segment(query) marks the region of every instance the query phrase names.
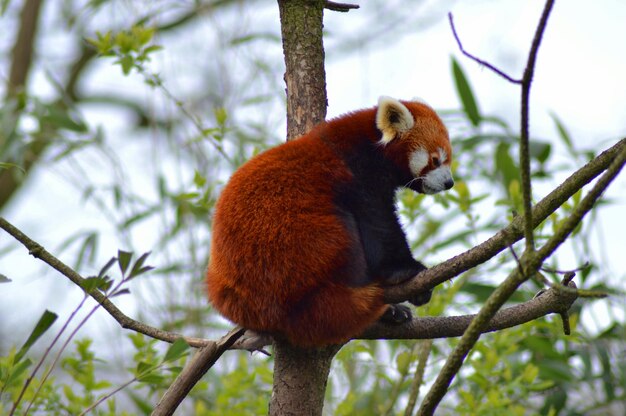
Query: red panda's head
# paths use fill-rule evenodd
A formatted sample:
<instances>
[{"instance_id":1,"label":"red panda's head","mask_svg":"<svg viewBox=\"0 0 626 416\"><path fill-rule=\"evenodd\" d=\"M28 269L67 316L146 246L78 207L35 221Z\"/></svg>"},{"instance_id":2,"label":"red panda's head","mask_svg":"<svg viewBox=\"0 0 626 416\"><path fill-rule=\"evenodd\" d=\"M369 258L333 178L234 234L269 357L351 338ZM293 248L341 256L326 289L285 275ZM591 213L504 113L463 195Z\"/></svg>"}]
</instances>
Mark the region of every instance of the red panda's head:
<instances>
[{"instance_id":1,"label":"red panda's head","mask_svg":"<svg viewBox=\"0 0 626 416\"><path fill-rule=\"evenodd\" d=\"M431 107L422 102L401 102L392 98L383 96L379 100L376 116L376 124L382 135L379 144L384 147L384 153L398 165L400 169L406 172L407 182L405 186L417 192L428 194L434 194L451 188L454 183L451 172L450 165L452 158L452 152L447 130L442 121Z\"/></svg>"}]
</instances>

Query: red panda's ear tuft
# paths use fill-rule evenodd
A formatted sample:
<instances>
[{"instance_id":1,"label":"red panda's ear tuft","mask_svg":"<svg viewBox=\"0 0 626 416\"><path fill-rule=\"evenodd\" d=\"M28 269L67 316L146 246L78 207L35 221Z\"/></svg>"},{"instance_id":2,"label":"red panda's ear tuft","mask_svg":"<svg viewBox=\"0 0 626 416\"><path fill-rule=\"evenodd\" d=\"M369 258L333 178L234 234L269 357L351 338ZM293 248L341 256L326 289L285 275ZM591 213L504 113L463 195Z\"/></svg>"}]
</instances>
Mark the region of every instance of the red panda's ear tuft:
<instances>
[{"instance_id":1,"label":"red panda's ear tuft","mask_svg":"<svg viewBox=\"0 0 626 416\"><path fill-rule=\"evenodd\" d=\"M410 111L399 101L390 97L384 96L380 96L378 103L378 107L376 117L376 123L377 127L383 134L381 141L382 144L386 144L392 141L398 135L411 129L414 124L414 119Z\"/></svg>"}]
</instances>

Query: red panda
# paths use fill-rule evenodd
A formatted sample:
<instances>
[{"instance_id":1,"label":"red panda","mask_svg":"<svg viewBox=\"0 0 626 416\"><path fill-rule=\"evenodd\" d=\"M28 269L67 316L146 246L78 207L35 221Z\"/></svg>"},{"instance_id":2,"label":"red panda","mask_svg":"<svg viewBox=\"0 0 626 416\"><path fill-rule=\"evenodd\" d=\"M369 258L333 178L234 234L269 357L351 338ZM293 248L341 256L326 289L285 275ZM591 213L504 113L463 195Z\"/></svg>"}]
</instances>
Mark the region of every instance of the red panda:
<instances>
[{"instance_id":1,"label":"red panda","mask_svg":"<svg viewBox=\"0 0 626 416\"><path fill-rule=\"evenodd\" d=\"M215 208L207 280L209 298L214 308L227 318L248 329L282 338L294 345L308 347L343 343L358 335L379 319L400 323L411 319L410 308L398 305L386 305L383 300L383 288L410 279L424 269L424 265L414 259L396 214L395 192L398 188L407 187L419 193L432 194L451 188L453 183L450 167L452 153L447 130L433 109L424 103L400 101L381 96L377 107L353 112L320 124L307 134L257 155L237 170L223 190ZM416 305L425 304L431 298L429 291L409 300Z\"/></svg>"}]
</instances>

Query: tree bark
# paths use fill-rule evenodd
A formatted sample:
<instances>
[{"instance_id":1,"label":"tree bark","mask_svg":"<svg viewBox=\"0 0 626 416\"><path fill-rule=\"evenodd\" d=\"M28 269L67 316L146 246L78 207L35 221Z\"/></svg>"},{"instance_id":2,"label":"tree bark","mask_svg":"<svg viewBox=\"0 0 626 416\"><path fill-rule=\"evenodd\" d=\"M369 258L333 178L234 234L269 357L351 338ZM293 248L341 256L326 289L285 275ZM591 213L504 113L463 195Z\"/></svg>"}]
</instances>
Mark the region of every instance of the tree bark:
<instances>
[{"instance_id":1,"label":"tree bark","mask_svg":"<svg viewBox=\"0 0 626 416\"><path fill-rule=\"evenodd\" d=\"M286 70L284 78L286 84L287 106L287 136L288 140L306 133L315 125L323 121L326 116L327 100L324 61L325 56L322 37L324 1L314 0L278 0L280 15L282 39Z\"/></svg>"},{"instance_id":2,"label":"tree bark","mask_svg":"<svg viewBox=\"0 0 626 416\"><path fill-rule=\"evenodd\" d=\"M322 32L325 0L278 0L280 14L283 49L286 67L284 79L286 84L287 106L287 139L293 139L309 131L312 127L325 120L327 103ZM293 347L285 341L276 340L273 345L275 362L274 371L273 391L269 407L269 415L320 415L322 411L327 380L332 360L341 346L332 346L315 349L302 349Z\"/></svg>"},{"instance_id":3,"label":"tree bark","mask_svg":"<svg viewBox=\"0 0 626 416\"><path fill-rule=\"evenodd\" d=\"M341 347L336 345L320 348L303 349L292 346L286 342L276 341L273 345L273 353L275 360L273 390L268 413L273 416L293 416L309 415L314 416L322 414L325 392L332 359Z\"/></svg>"}]
</instances>

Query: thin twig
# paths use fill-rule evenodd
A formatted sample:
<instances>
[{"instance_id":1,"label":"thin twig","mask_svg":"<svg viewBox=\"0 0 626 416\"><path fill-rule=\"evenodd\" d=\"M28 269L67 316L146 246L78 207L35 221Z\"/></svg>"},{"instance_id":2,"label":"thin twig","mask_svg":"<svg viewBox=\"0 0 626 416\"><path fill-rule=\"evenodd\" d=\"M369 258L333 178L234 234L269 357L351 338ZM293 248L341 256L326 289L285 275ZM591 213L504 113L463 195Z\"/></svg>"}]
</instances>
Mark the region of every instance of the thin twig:
<instances>
[{"instance_id":1,"label":"thin twig","mask_svg":"<svg viewBox=\"0 0 626 416\"><path fill-rule=\"evenodd\" d=\"M551 268L544 265L539 269L547 273L557 274L561 274L566 276L564 277L570 277L570 280L574 277L576 272L582 271L590 267L590 263L586 261L583 265L574 269L568 270L560 270Z\"/></svg>"},{"instance_id":2,"label":"thin twig","mask_svg":"<svg viewBox=\"0 0 626 416\"><path fill-rule=\"evenodd\" d=\"M535 250L533 217L532 210L532 196L529 143L529 131L530 93L535 67L536 60L540 44L544 34L548 19L555 0L547 0L544 7L542 14L533 39L522 81L521 88L521 115L520 138L520 152L519 159L521 174L521 182L523 205L524 210L523 214L524 218L524 233L526 244L526 251L531 252Z\"/></svg>"},{"instance_id":3,"label":"thin twig","mask_svg":"<svg viewBox=\"0 0 626 416\"><path fill-rule=\"evenodd\" d=\"M433 339L426 339L419 343L418 353L418 363L413 380L412 380L408 403L403 416L412 416L419 393L420 388L423 384L426 365L432 349Z\"/></svg>"},{"instance_id":4,"label":"thin twig","mask_svg":"<svg viewBox=\"0 0 626 416\"><path fill-rule=\"evenodd\" d=\"M464 48L458 35L454 24L453 17L451 11L448 16L452 32L461 52L466 56L471 59L483 66L484 66L496 73L510 82L516 84L521 84L522 80L514 78L504 72L488 62L483 60L468 52Z\"/></svg>"},{"instance_id":5,"label":"thin twig","mask_svg":"<svg viewBox=\"0 0 626 416\"><path fill-rule=\"evenodd\" d=\"M91 316L93 315L100 305L96 305L78 324L74 329L69 335L65 341L56 355L52 363L48 368L41 380L38 387L33 395L31 400L24 413L26 415L28 414L31 408L34 404L36 399L51 373L54 368L60 359L62 354L69 344L74 337Z\"/></svg>"},{"instance_id":6,"label":"thin twig","mask_svg":"<svg viewBox=\"0 0 626 416\"><path fill-rule=\"evenodd\" d=\"M88 298L86 294L76 308L72 311L70 315L66 320L61 328L58 332L55 337L52 341L47 347L43 355L38 362L36 366L32 371L28 378L25 382L24 385L9 414L9 416L12 416L15 412L22 398L28 387L41 367L54 346L68 327L70 323L84 304Z\"/></svg>"},{"instance_id":7,"label":"thin twig","mask_svg":"<svg viewBox=\"0 0 626 416\"><path fill-rule=\"evenodd\" d=\"M93 410L100 404L107 400L122 390L138 380L137 376L132 378L132 379L124 383L105 395L100 398L95 402L81 412L79 416L83 416L87 414Z\"/></svg>"}]
</instances>

